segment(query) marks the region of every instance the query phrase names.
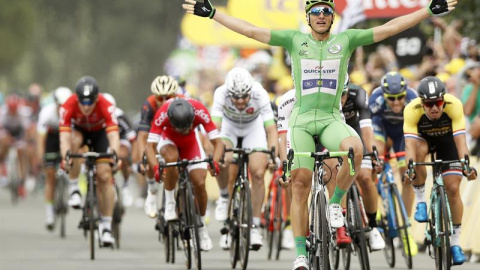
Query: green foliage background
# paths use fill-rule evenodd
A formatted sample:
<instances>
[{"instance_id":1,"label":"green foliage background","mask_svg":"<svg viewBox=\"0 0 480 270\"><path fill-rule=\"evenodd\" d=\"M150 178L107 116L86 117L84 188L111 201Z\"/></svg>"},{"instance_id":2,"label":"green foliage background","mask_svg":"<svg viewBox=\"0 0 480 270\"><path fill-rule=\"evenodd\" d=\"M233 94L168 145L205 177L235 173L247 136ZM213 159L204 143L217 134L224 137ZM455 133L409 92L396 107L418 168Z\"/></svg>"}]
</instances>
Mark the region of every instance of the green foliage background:
<instances>
[{"instance_id":1,"label":"green foliage background","mask_svg":"<svg viewBox=\"0 0 480 270\"><path fill-rule=\"evenodd\" d=\"M162 73L164 63L169 54L175 47L180 31L180 22L184 13L181 7L182 0L0 0L0 91L5 92L15 91L24 92L30 83L37 82L43 85L47 91L62 85L72 88L80 77L88 74L97 78L101 91L108 91L115 95L119 104L126 109L137 109L150 91L150 84L154 77Z\"/></svg>"}]
</instances>

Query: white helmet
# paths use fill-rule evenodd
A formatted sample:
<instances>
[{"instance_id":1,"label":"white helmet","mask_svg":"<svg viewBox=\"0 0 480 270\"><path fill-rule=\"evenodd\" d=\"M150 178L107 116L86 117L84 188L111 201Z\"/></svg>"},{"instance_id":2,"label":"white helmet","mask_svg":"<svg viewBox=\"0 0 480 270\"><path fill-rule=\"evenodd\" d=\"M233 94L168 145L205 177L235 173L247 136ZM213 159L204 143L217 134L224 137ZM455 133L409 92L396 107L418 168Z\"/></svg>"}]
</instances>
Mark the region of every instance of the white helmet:
<instances>
[{"instance_id":1,"label":"white helmet","mask_svg":"<svg viewBox=\"0 0 480 270\"><path fill-rule=\"evenodd\" d=\"M54 100L57 105L62 105L67 101L70 96L72 96L72 92L69 88L65 87L58 87L58 88L54 90L53 95Z\"/></svg>"},{"instance_id":2,"label":"white helmet","mask_svg":"<svg viewBox=\"0 0 480 270\"><path fill-rule=\"evenodd\" d=\"M229 71L226 77L225 81L225 85L228 92L232 95L250 94L253 84L253 79L250 73L244 68L236 67Z\"/></svg>"},{"instance_id":3,"label":"white helmet","mask_svg":"<svg viewBox=\"0 0 480 270\"><path fill-rule=\"evenodd\" d=\"M151 91L154 95L158 96L173 95L177 92L178 87L178 83L173 77L164 75L156 77L152 83L151 87Z\"/></svg>"},{"instance_id":4,"label":"white helmet","mask_svg":"<svg viewBox=\"0 0 480 270\"><path fill-rule=\"evenodd\" d=\"M114 97L109 93L102 93L103 97L113 105L116 107L116 101Z\"/></svg>"}]
</instances>

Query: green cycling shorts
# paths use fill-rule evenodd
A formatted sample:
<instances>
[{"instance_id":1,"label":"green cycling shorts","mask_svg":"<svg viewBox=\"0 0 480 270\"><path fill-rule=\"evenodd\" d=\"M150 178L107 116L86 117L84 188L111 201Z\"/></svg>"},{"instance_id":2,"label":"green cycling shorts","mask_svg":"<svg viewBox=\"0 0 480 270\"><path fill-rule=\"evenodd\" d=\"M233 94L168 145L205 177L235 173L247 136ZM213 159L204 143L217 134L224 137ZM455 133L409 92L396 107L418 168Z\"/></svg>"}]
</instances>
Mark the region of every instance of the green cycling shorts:
<instances>
[{"instance_id":1,"label":"green cycling shorts","mask_svg":"<svg viewBox=\"0 0 480 270\"><path fill-rule=\"evenodd\" d=\"M296 152L311 152L315 150L315 144L313 138L314 135L318 135L321 144L330 151L338 151L341 143L345 138L354 136L359 137L355 130L345 123L340 113L327 113L317 110L311 110L298 115L298 107L293 110L289 120L289 127L288 136L289 146ZM314 159L310 157L299 157L295 156L292 170L298 168L306 168L312 170L314 163Z\"/></svg>"}]
</instances>

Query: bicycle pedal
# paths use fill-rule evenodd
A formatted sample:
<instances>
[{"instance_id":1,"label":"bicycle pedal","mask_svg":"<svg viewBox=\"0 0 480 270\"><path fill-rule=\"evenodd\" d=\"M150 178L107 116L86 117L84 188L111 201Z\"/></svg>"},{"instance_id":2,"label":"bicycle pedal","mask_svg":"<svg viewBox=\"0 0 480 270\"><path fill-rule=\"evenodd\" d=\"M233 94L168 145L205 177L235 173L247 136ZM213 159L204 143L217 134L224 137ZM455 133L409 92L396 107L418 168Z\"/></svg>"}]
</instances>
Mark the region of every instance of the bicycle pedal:
<instances>
[{"instance_id":1,"label":"bicycle pedal","mask_svg":"<svg viewBox=\"0 0 480 270\"><path fill-rule=\"evenodd\" d=\"M190 233L191 232L187 229L183 231L182 238L185 240L190 240L191 238Z\"/></svg>"},{"instance_id":2,"label":"bicycle pedal","mask_svg":"<svg viewBox=\"0 0 480 270\"><path fill-rule=\"evenodd\" d=\"M263 247L260 245L251 245L249 248L249 250L257 251L261 249L259 248Z\"/></svg>"}]
</instances>

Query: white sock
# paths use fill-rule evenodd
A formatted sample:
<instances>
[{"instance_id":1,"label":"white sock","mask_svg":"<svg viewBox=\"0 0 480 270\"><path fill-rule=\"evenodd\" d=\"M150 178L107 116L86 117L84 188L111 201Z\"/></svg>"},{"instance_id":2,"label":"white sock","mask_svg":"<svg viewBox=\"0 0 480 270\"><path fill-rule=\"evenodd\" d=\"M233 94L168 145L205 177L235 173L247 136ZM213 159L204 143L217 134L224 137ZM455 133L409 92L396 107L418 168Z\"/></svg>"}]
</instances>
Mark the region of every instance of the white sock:
<instances>
[{"instance_id":1,"label":"white sock","mask_svg":"<svg viewBox=\"0 0 480 270\"><path fill-rule=\"evenodd\" d=\"M229 198L228 187L227 187L223 189L220 189L220 196L225 199L228 199Z\"/></svg>"},{"instance_id":2,"label":"white sock","mask_svg":"<svg viewBox=\"0 0 480 270\"><path fill-rule=\"evenodd\" d=\"M202 216L201 217L201 221L205 228L205 221L206 215Z\"/></svg>"},{"instance_id":3,"label":"white sock","mask_svg":"<svg viewBox=\"0 0 480 270\"><path fill-rule=\"evenodd\" d=\"M147 178L148 187L148 191L153 194L156 194L158 190L158 184L155 180L155 178Z\"/></svg>"},{"instance_id":4,"label":"white sock","mask_svg":"<svg viewBox=\"0 0 480 270\"><path fill-rule=\"evenodd\" d=\"M46 209L47 215L54 215L54 208L53 203L49 202L51 203L46 203Z\"/></svg>"},{"instance_id":5,"label":"white sock","mask_svg":"<svg viewBox=\"0 0 480 270\"><path fill-rule=\"evenodd\" d=\"M175 202L175 190L170 190L172 191L166 190L165 191L165 201L166 203L171 202Z\"/></svg>"},{"instance_id":6,"label":"white sock","mask_svg":"<svg viewBox=\"0 0 480 270\"><path fill-rule=\"evenodd\" d=\"M451 237L451 241L450 245L453 246L457 245L460 246L460 238L461 228L461 224L459 225L453 225L453 235Z\"/></svg>"},{"instance_id":7,"label":"white sock","mask_svg":"<svg viewBox=\"0 0 480 270\"><path fill-rule=\"evenodd\" d=\"M70 179L69 184L69 192L70 194L75 191L79 191L78 180L78 178L74 178L76 179Z\"/></svg>"},{"instance_id":8,"label":"white sock","mask_svg":"<svg viewBox=\"0 0 480 270\"><path fill-rule=\"evenodd\" d=\"M253 225L258 228L260 227L261 223L261 218L259 217L253 217L252 220Z\"/></svg>"},{"instance_id":9,"label":"white sock","mask_svg":"<svg viewBox=\"0 0 480 270\"><path fill-rule=\"evenodd\" d=\"M103 229L106 229L111 231L111 227L112 217L110 216L101 216L101 222ZM102 233L101 231L100 233Z\"/></svg>"},{"instance_id":10,"label":"white sock","mask_svg":"<svg viewBox=\"0 0 480 270\"><path fill-rule=\"evenodd\" d=\"M419 186L413 186L414 191L415 195L415 196L417 203L423 202L426 203L425 186L426 185L423 185Z\"/></svg>"}]
</instances>

